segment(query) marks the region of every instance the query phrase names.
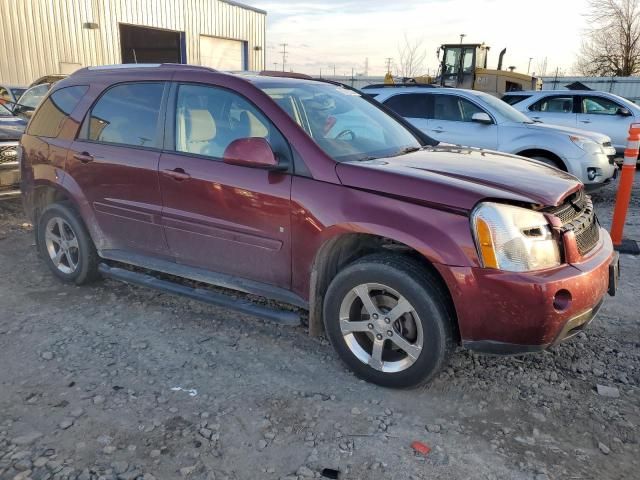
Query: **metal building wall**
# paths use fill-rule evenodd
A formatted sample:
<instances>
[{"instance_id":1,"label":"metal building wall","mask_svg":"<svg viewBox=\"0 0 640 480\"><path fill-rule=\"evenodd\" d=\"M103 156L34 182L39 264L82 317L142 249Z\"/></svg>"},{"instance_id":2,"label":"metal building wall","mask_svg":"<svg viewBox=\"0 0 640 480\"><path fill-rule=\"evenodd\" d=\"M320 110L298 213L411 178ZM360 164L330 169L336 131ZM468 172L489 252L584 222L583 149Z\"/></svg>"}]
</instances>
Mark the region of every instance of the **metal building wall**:
<instances>
[{"instance_id":1,"label":"metal building wall","mask_svg":"<svg viewBox=\"0 0 640 480\"><path fill-rule=\"evenodd\" d=\"M199 64L199 35L206 35L248 41L248 66L250 70L264 70L266 22L266 12L241 6L232 1L218 0L0 0L0 83L26 85L44 74L59 73L61 63L75 63L85 66L121 63L119 23L161 28L186 32L187 63ZM98 23L98 29L92 30L83 28L83 23Z\"/></svg>"}]
</instances>

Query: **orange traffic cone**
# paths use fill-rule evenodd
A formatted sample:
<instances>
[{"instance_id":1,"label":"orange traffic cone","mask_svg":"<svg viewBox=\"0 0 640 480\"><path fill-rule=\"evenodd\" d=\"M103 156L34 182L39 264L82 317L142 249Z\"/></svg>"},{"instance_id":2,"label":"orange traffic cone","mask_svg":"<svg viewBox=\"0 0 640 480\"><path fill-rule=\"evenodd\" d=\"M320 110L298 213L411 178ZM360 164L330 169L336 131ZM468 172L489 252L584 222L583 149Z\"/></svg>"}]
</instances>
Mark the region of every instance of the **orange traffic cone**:
<instances>
[{"instance_id":1,"label":"orange traffic cone","mask_svg":"<svg viewBox=\"0 0 640 480\"><path fill-rule=\"evenodd\" d=\"M622 167L620 181L616 196L616 200L611 230L611 236L614 247L619 251L626 253L640 254L640 250L636 242L631 240L623 240L623 231L631 195L636 168L636 164L640 154L640 123L635 123L630 126L627 148L624 153L624 162Z\"/></svg>"}]
</instances>

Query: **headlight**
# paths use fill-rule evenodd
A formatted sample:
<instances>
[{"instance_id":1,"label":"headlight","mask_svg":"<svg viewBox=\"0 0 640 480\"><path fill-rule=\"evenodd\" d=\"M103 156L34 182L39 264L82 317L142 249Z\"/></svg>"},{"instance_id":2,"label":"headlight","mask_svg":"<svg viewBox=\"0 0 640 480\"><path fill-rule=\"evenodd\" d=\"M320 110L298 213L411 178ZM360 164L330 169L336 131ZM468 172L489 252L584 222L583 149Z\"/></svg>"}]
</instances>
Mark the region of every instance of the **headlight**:
<instances>
[{"instance_id":1,"label":"headlight","mask_svg":"<svg viewBox=\"0 0 640 480\"><path fill-rule=\"evenodd\" d=\"M543 214L535 211L510 205L487 202L479 205L473 212L471 218L472 229L480 258L484 267L516 272L539 270L560 265L560 255L558 243L553 237L551 229Z\"/></svg>"},{"instance_id":2,"label":"headlight","mask_svg":"<svg viewBox=\"0 0 640 480\"><path fill-rule=\"evenodd\" d=\"M605 153L601 145L587 138L579 136L570 135L569 138L573 143L581 149L588 153Z\"/></svg>"}]
</instances>

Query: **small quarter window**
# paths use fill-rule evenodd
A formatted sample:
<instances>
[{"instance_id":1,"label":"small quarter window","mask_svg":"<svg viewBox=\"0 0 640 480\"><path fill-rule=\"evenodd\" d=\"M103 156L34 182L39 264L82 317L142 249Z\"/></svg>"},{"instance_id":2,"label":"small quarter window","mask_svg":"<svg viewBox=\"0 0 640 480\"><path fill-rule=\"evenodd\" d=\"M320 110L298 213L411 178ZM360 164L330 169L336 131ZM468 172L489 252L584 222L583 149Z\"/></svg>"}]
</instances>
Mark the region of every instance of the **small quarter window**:
<instances>
[{"instance_id":1,"label":"small quarter window","mask_svg":"<svg viewBox=\"0 0 640 480\"><path fill-rule=\"evenodd\" d=\"M553 97L547 97L540 100L529 107L530 112L531 111L546 113L573 113L573 96L555 96Z\"/></svg>"},{"instance_id":2,"label":"small quarter window","mask_svg":"<svg viewBox=\"0 0 640 480\"><path fill-rule=\"evenodd\" d=\"M86 86L71 86L57 90L47 97L39 107L29 127L29 134L36 136L47 137L57 137L61 130L64 122L69 116L78 104L89 88Z\"/></svg>"}]
</instances>

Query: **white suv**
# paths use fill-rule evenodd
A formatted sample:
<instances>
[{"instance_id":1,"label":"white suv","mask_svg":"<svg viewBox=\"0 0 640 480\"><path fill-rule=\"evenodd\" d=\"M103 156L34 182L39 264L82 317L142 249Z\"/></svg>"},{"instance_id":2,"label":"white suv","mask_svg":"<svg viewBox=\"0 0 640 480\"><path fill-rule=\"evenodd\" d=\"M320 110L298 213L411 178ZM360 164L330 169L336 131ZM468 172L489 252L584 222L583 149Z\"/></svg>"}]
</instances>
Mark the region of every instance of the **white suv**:
<instances>
[{"instance_id":1,"label":"white suv","mask_svg":"<svg viewBox=\"0 0 640 480\"><path fill-rule=\"evenodd\" d=\"M630 124L640 122L640 106L619 96L605 92L586 90L582 91L568 90L550 90L546 91L537 91L515 92L505 94L502 99L533 120L576 128L605 134L610 137L618 155L622 156L626 145Z\"/></svg>"},{"instance_id":2,"label":"white suv","mask_svg":"<svg viewBox=\"0 0 640 480\"><path fill-rule=\"evenodd\" d=\"M486 93L464 89L411 87L397 87L363 88L363 92L402 116L426 134L441 142L463 145L515 154L541 161L571 173L591 189L600 187L615 177L617 170L614 162L615 154L610 138L605 135L564 127L536 123L501 100Z\"/></svg>"}]
</instances>

